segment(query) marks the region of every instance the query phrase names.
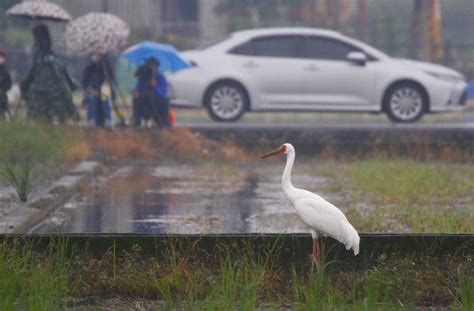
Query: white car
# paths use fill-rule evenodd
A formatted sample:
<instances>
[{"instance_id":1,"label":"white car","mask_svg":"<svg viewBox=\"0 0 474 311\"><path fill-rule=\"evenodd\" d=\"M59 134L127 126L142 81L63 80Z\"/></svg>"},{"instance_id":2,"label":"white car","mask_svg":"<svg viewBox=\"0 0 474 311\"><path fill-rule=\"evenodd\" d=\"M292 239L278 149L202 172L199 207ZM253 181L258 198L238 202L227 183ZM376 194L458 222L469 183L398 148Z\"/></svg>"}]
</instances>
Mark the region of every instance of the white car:
<instances>
[{"instance_id":1,"label":"white car","mask_svg":"<svg viewBox=\"0 0 474 311\"><path fill-rule=\"evenodd\" d=\"M220 121L236 121L247 111L340 111L385 112L391 120L399 122L410 122L418 120L424 113L462 109L467 97L465 78L458 72L443 66L419 61L392 58L372 47L334 31L309 28L268 28L236 32L222 41L198 50L187 51L182 54L193 66L168 76L172 105L177 106L205 107L213 120Z\"/></svg>"}]
</instances>

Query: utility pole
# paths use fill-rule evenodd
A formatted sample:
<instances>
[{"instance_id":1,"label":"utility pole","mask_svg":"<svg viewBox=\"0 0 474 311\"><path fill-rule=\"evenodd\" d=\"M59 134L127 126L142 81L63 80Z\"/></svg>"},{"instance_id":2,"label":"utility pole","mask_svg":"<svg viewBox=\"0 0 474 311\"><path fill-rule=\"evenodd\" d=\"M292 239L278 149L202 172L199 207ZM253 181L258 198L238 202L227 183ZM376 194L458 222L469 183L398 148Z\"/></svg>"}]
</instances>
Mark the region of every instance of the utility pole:
<instances>
[{"instance_id":1,"label":"utility pole","mask_svg":"<svg viewBox=\"0 0 474 311\"><path fill-rule=\"evenodd\" d=\"M410 36L409 49L409 54L411 58L417 58L418 54L417 52L419 37L421 16L422 6L421 0L414 0L413 4L413 8L411 20Z\"/></svg>"},{"instance_id":2,"label":"utility pole","mask_svg":"<svg viewBox=\"0 0 474 311\"><path fill-rule=\"evenodd\" d=\"M109 4L108 0L102 0L102 12L106 13L109 12Z\"/></svg>"},{"instance_id":3,"label":"utility pole","mask_svg":"<svg viewBox=\"0 0 474 311\"><path fill-rule=\"evenodd\" d=\"M339 12L340 6L339 0L333 0L329 2L330 4L330 13L332 21L332 28L338 31L340 30Z\"/></svg>"},{"instance_id":4,"label":"utility pole","mask_svg":"<svg viewBox=\"0 0 474 311\"><path fill-rule=\"evenodd\" d=\"M363 40L364 42L366 39L366 0L359 0L358 5L359 26L359 39Z\"/></svg>"},{"instance_id":5,"label":"utility pole","mask_svg":"<svg viewBox=\"0 0 474 311\"><path fill-rule=\"evenodd\" d=\"M430 57L432 61L440 61L443 56L442 38L441 27L441 11L440 4L439 0L430 0L429 4L427 17L428 19L428 33L430 49Z\"/></svg>"}]
</instances>

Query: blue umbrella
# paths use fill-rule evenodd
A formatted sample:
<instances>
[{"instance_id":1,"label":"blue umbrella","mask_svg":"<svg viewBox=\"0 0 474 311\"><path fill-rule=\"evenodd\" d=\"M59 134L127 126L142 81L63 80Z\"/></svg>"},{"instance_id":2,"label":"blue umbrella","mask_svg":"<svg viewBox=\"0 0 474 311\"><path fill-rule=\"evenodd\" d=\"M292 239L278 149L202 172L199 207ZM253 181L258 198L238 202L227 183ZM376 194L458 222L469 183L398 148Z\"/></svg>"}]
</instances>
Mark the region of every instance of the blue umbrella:
<instances>
[{"instance_id":1,"label":"blue umbrella","mask_svg":"<svg viewBox=\"0 0 474 311\"><path fill-rule=\"evenodd\" d=\"M133 46L124 51L122 54L127 60L136 65L141 65L147 58L152 57L156 58L160 63L159 71L167 71L174 72L186 68L190 67L187 61L182 58L179 53L172 45L156 43L151 41L145 41L141 43Z\"/></svg>"}]
</instances>

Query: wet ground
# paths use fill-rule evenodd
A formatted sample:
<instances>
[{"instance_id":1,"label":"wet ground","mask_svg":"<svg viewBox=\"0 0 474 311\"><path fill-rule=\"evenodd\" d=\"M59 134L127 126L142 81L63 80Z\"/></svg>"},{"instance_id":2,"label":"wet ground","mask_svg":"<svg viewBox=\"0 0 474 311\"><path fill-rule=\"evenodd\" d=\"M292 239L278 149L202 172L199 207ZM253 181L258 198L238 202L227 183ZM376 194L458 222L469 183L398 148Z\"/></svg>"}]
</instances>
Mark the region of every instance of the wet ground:
<instances>
[{"instance_id":1,"label":"wet ground","mask_svg":"<svg viewBox=\"0 0 474 311\"><path fill-rule=\"evenodd\" d=\"M32 229L32 233L144 233L167 234L250 233L295 233L307 231L282 192L280 186L280 177L284 163L273 163L276 165L267 165L236 167L223 167L211 164L192 166L175 165L157 166L125 167L119 170L107 180L96 180L83 195L76 196L39 225ZM308 167L301 165L294 173L293 180L294 184L312 191L316 191L335 204L342 203L340 197L334 194L321 192L327 185L328 181L323 177L308 173Z\"/></svg>"}]
</instances>

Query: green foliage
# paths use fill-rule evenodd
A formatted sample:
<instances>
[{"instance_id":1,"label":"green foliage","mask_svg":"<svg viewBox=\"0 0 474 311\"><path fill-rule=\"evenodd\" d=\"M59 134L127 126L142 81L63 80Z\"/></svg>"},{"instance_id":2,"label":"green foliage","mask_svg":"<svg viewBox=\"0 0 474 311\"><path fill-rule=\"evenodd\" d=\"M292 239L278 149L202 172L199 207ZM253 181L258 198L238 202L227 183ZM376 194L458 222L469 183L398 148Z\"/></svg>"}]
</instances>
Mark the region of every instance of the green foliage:
<instances>
[{"instance_id":1,"label":"green foliage","mask_svg":"<svg viewBox=\"0 0 474 311\"><path fill-rule=\"evenodd\" d=\"M226 17L227 22L226 26L228 31L233 31L255 27L288 26L291 21L288 15L291 15L295 8L305 3L310 3L310 0L295 0L291 1L285 0L258 0L260 1L246 0L242 1L236 0L221 0L215 9L217 14Z\"/></svg>"},{"instance_id":2,"label":"green foliage","mask_svg":"<svg viewBox=\"0 0 474 311\"><path fill-rule=\"evenodd\" d=\"M377 159L375 160L363 161L352 164L349 174L349 178L352 184L359 189L373 193L376 203L381 204L388 204L437 205L443 202L449 202L455 199L470 195L474 186L474 170L471 166L446 164L438 162L427 162L423 163L410 160L403 160Z\"/></svg>"},{"instance_id":3,"label":"green foliage","mask_svg":"<svg viewBox=\"0 0 474 311\"><path fill-rule=\"evenodd\" d=\"M2 2L0 4L0 14L5 14L7 9L8 9L14 5L19 3L22 1L18 0L2 0Z\"/></svg>"},{"instance_id":4,"label":"green foliage","mask_svg":"<svg viewBox=\"0 0 474 311\"><path fill-rule=\"evenodd\" d=\"M3 137L0 141L0 161L12 163L16 163L31 162L32 164L43 163L56 160L60 157L64 141L61 136L62 129L55 128L51 125L41 124L29 124L25 122L0 122L0 137Z\"/></svg>"},{"instance_id":5,"label":"green foliage","mask_svg":"<svg viewBox=\"0 0 474 311\"><path fill-rule=\"evenodd\" d=\"M349 211L348 216L360 230L375 231L385 231L393 225L393 219L397 220L400 226L407 226L411 232L472 232L474 228L474 192L474 169L468 165L458 165L439 162L419 162L410 160L377 159L351 163L346 171L349 181L348 186L358 191L355 195L355 201L373 202L377 207L371 210L363 217L355 208ZM401 228L390 228L399 232Z\"/></svg>"},{"instance_id":6,"label":"green foliage","mask_svg":"<svg viewBox=\"0 0 474 311\"><path fill-rule=\"evenodd\" d=\"M34 168L37 164L46 165L55 162L68 160L70 149L83 140L83 132L77 128L71 127L57 127L50 124L43 124L18 121L19 122L0 122L0 162L17 164L20 163L29 162Z\"/></svg>"},{"instance_id":7,"label":"green foliage","mask_svg":"<svg viewBox=\"0 0 474 311\"><path fill-rule=\"evenodd\" d=\"M5 242L0 245L0 310L59 310L63 304L68 292L68 286L73 284L68 283L68 278L66 262L64 256L61 252L61 248L51 247L48 255L44 258L40 258L33 252L32 247L16 241L13 245L9 245Z\"/></svg>"},{"instance_id":8,"label":"green foliage","mask_svg":"<svg viewBox=\"0 0 474 311\"><path fill-rule=\"evenodd\" d=\"M462 310L474 310L474 277L467 275L460 275L459 278L459 290L460 304L462 308Z\"/></svg>"},{"instance_id":9,"label":"green foliage","mask_svg":"<svg viewBox=\"0 0 474 311\"><path fill-rule=\"evenodd\" d=\"M18 18L10 17L6 15L6 10L16 4L22 2L19 0L2 0L0 3L0 42L9 45L31 45L32 41L31 33L28 26L29 24L27 20L22 18Z\"/></svg>"},{"instance_id":10,"label":"green foliage","mask_svg":"<svg viewBox=\"0 0 474 311\"><path fill-rule=\"evenodd\" d=\"M0 169L0 176L4 177L15 189L21 201L26 202L29 194L31 190L31 165L28 161L22 163L19 167L6 163Z\"/></svg>"},{"instance_id":11,"label":"green foliage","mask_svg":"<svg viewBox=\"0 0 474 311\"><path fill-rule=\"evenodd\" d=\"M3 32L1 29L0 32L0 38L4 41L6 45L10 45L31 46L33 42L33 39L30 31L29 31L20 27L16 27L8 25L10 26L3 28Z\"/></svg>"},{"instance_id":12,"label":"green foliage","mask_svg":"<svg viewBox=\"0 0 474 311\"><path fill-rule=\"evenodd\" d=\"M219 275L211 281L212 286L211 291L205 303L206 309L213 310L220 308L228 310L234 309L238 305L240 310L255 310L259 293L264 277L265 269L264 265L255 263L249 258L242 258L239 260L229 257L223 259L220 265Z\"/></svg>"},{"instance_id":13,"label":"green foliage","mask_svg":"<svg viewBox=\"0 0 474 311\"><path fill-rule=\"evenodd\" d=\"M0 122L0 176L9 182L16 190L21 200L26 201L31 189L32 172L38 173L47 171L53 164L57 166L69 160L70 157L75 157L77 153L82 153L76 144L82 140L82 132L74 128L60 127L56 127L52 125L21 122Z\"/></svg>"},{"instance_id":14,"label":"green foliage","mask_svg":"<svg viewBox=\"0 0 474 311\"><path fill-rule=\"evenodd\" d=\"M63 310L66 297L73 296L77 298L121 296L128 299L154 298L158 309L243 310L290 308L296 310L412 310L419 306L451 307L455 309L472 310L474 293L472 255L444 255L435 258L428 254L413 254L383 253L363 266L351 267L343 262L322 263L319 269L312 272L308 264L283 266L273 259L278 257L273 250L259 254L245 245L227 247L217 246L211 254L193 247L186 248L174 242L156 249L156 253L152 255L135 245L128 251L118 251L115 246L105 253L98 256L90 252L76 251L66 252L67 243L63 241L51 244L46 251L35 251L32 244L18 241L8 244L0 244L0 310ZM100 306L85 306L84 309L96 309Z\"/></svg>"}]
</instances>

